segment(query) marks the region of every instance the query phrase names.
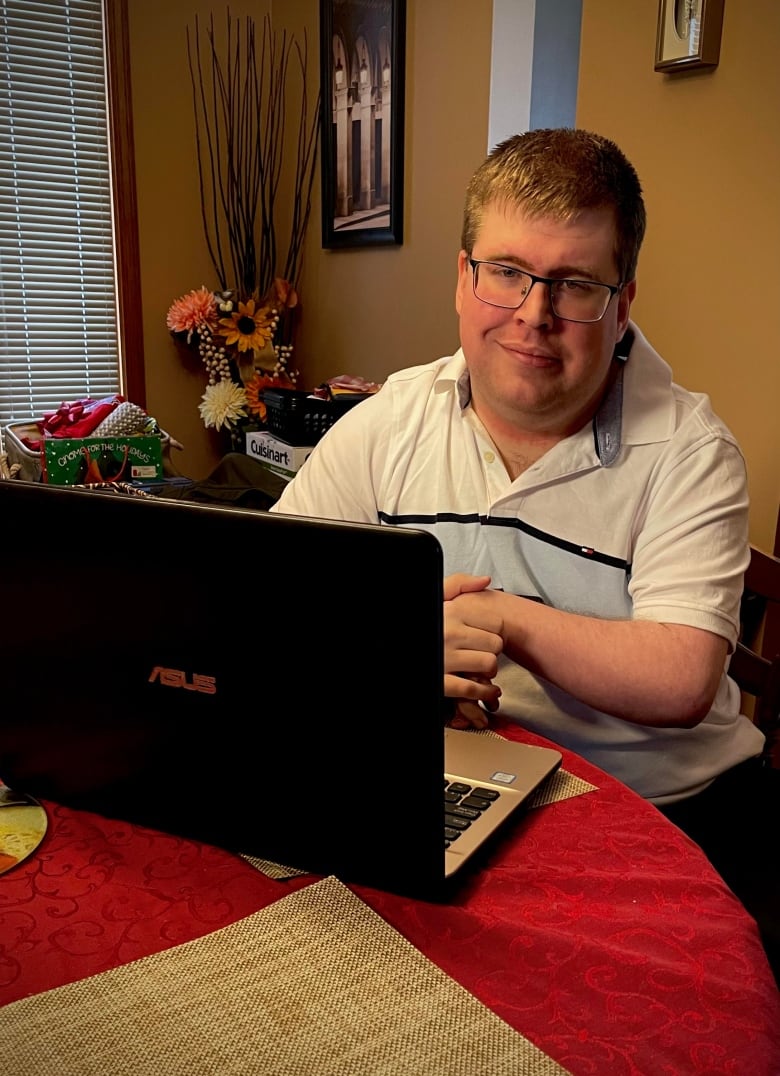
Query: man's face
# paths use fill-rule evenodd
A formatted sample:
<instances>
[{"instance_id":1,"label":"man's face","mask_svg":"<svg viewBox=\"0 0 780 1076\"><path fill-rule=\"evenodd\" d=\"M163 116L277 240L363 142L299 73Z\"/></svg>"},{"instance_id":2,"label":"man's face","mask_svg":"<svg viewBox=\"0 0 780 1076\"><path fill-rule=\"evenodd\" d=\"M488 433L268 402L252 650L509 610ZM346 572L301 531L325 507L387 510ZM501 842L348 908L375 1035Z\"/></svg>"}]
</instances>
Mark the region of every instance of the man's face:
<instances>
[{"instance_id":1,"label":"man's face","mask_svg":"<svg viewBox=\"0 0 780 1076\"><path fill-rule=\"evenodd\" d=\"M602 320L587 324L565 321L552 314L547 285L535 283L520 309L512 310L487 305L473 294L473 272L466 253L460 252L455 306L460 317L460 339L470 372L473 406L489 429L506 425L528 431L564 436L576 431L591 417L599 403L608 377L614 348L625 332L635 289L633 281L612 299ZM619 283L614 255L615 225L613 213L606 209L584 211L568 223L549 218L529 219L519 208L488 206L471 256L476 260L490 260L522 269L539 276L586 279L614 285Z\"/></svg>"}]
</instances>

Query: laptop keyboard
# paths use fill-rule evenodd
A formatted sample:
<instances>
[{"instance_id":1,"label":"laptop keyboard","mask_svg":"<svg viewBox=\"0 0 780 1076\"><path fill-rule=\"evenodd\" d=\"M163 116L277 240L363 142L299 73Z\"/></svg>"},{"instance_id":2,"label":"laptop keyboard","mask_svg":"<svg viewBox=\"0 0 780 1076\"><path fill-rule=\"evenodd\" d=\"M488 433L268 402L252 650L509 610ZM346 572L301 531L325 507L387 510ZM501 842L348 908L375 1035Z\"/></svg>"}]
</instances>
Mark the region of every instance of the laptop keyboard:
<instances>
[{"instance_id":1,"label":"laptop keyboard","mask_svg":"<svg viewBox=\"0 0 780 1076\"><path fill-rule=\"evenodd\" d=\"M501 794L496 790L472 785L457 781L448 781L445 777L444 784L445 822L445 850L454 841L498 799Z\"/></svg>"}]
</instances>

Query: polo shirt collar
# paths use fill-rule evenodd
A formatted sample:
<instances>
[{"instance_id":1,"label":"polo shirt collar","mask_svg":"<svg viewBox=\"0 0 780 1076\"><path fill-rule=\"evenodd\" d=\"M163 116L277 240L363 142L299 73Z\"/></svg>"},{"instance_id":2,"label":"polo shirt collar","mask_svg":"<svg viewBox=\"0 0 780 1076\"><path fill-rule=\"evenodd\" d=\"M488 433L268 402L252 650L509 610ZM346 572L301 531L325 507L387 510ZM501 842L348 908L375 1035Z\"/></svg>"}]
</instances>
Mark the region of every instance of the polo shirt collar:
<instances>
[{"instance_id":1,"label":"polo shirt collar","mask_svg":"<svg viewBox=\"0 0 780 1076\"><path fill-rule=\"evenodd\" d=\"M608 389L592 420L592 425L596 452L602 467L608 467L613 463L619 454L622 443L623 433L622 419L623 415L624 371L634 340L634 332L629 326L622 339L616 346L613 358L615 369Z\"/></svg>"},{"instance_id":2,"label":"polo shirt collar","mask_svg":"<svg viewBox=\"0 0 780 1076\"><path fill-rule=\"evenodd\" d=\"M637 445L668 440L674 431L675 409L671 369L650 345L635 323L630 320L626 333L615 349L615 360L619 365L615 376L592 421L595 452L601 465L607 467L617 459L622 445ZM442 364L437 375L437 382L442 389L455 385L461 410L465 409L471 399L469 371L461 348L454 355Z\"/></svg>"}]
</instances>

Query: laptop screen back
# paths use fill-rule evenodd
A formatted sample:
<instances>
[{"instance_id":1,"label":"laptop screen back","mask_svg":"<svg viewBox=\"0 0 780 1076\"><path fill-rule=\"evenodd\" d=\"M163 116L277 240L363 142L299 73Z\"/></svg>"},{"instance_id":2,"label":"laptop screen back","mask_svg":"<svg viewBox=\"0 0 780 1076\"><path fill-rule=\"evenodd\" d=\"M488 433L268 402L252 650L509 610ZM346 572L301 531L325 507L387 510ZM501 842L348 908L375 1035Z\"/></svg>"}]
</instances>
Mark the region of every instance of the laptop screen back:
<instances>
[{"instance_id":1,"label":"laptop screen back","mask_svg":"<svg viewBox=\"0 0 780 1076\"><path fill-rule=\"evenodd\" d=\"M402 891L435 890L442 873L441 806L443 763L442 553L436 538L423 531L302 519L278 514L11 481L0 483L2 515L16 539L0 581L4 703L0 732L0 774L8 785L37 796L344 879ZM437 823L429 829L403 817L410 800Z\"/></svg>"}]
</instances>

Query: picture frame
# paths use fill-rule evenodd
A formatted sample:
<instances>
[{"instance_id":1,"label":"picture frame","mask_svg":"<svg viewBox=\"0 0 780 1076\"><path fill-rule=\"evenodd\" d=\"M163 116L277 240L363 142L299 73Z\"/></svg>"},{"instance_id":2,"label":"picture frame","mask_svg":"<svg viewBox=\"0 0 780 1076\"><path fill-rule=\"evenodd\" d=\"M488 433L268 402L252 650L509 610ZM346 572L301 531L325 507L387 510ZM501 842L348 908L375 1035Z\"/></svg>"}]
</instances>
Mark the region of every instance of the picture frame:
<instances>
[{"instance_id":1,"label":"picture frame","mask_svg":"<svg viewBox=\"0 0 780 1076\"><path fill-rule=\"evenodd\" d=\"M713 68L719 64L722 30L724 0L659 0L658 18L654 70L668 73L692 69Z\"/></svg>"},{"instance_id":2,"label":"picture frame","mask_svg":"<svg viewBox=\"0 0 780 1076\"><path fill-rule=\"evenodd\" d=\"M403 216L406 0L320 0L320 55L322 102L321 119L322 247L328 249L403 243Z\"/></svg>"}]
</instances>

